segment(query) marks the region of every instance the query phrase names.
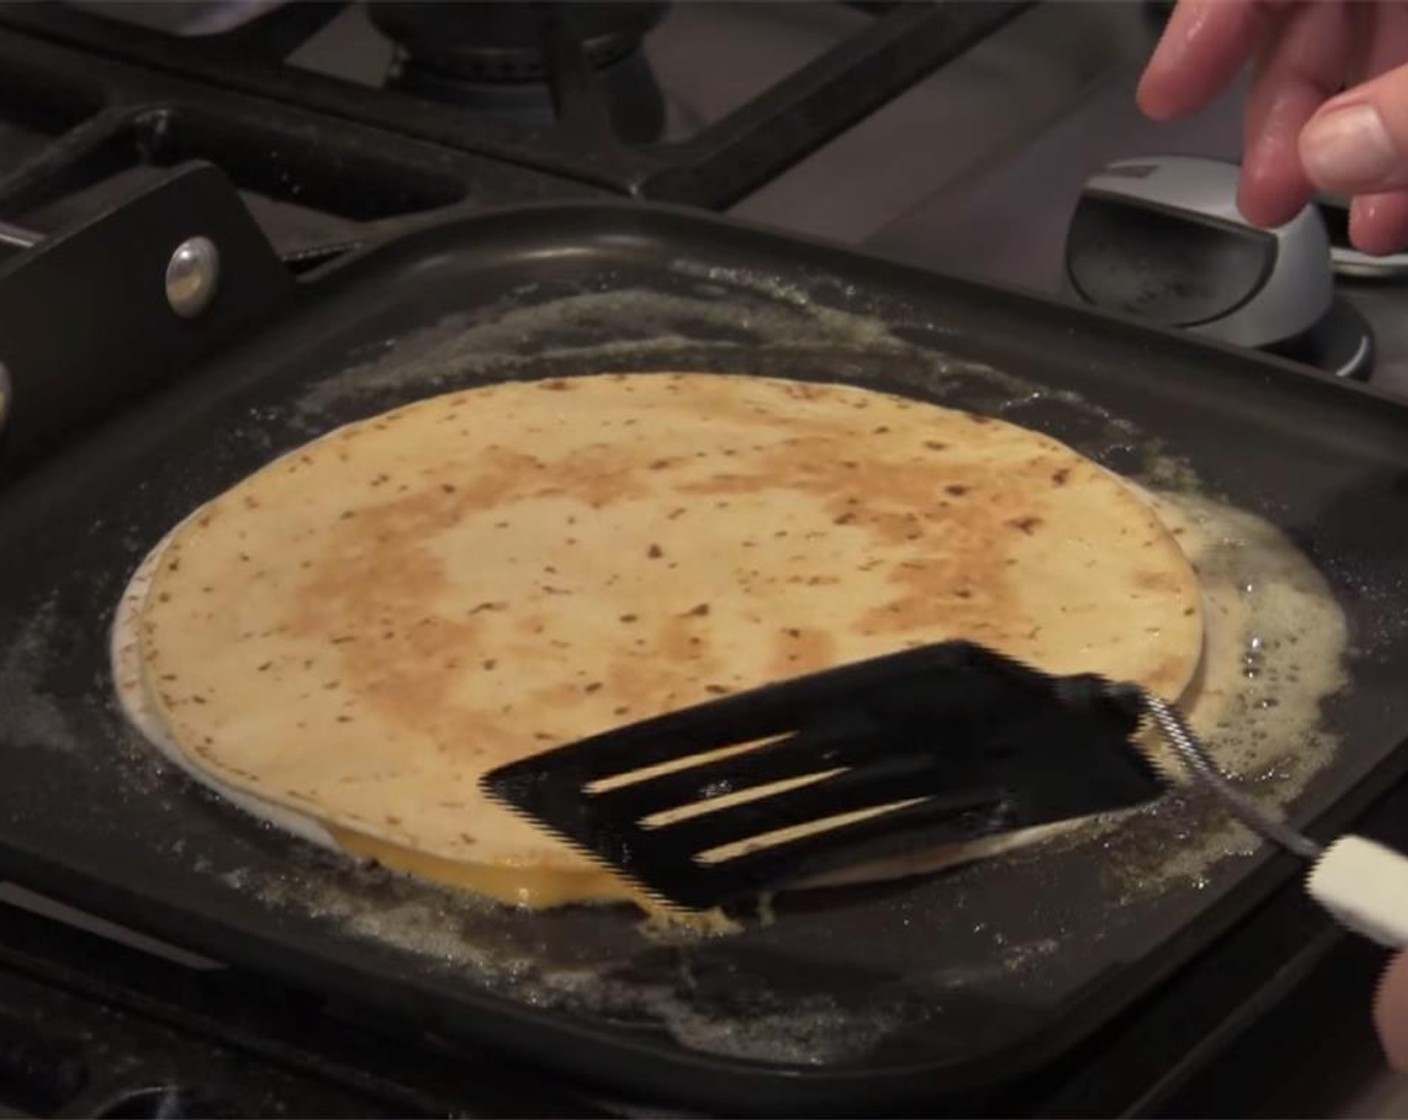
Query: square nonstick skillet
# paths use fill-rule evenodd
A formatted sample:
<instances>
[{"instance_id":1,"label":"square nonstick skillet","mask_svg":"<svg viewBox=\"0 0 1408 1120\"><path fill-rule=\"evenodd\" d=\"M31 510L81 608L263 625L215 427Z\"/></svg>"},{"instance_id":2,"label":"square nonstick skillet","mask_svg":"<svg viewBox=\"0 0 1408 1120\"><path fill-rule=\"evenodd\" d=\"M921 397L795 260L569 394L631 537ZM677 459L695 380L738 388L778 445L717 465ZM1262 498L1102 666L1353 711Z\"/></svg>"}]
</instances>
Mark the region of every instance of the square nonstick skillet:
<instances>
[{"instance_id":1,"label":"square nonstick skillet","mask_svg":"<svg viewBox=\"0 0 1408 1120\"><path fill-rule=\"evenodd\" d=\"M1371 391L1325 382L1289 366L1122 321L709 216L631 203L571 203L485 213L420 229L292 282L233 210L233 196L211 168L193 168L172 179L186 206L150 206L145 226L113 214L103 254L120 253L101 304L91 284L65 287L43 254L82 254L81 232L0 275L0 297L33 269L23 319L0 298L0 355L14 379L16 467L0 494L0 875L229 962L388 1013L420 1029L497 1047L620 1096L723 1112L884 1112L975 1100L1080 1045L1249 914L1300 869L1266 850L1228 854L1192 880L1116 902L1107 872L1122 852L1177 853L1203 819L1157 816L1101 842L1063 844L902 883L800 895L743 914L740 934L703 941L653 933L620 907L528 914L464 898L332 855L258 823L203 791L138 739L113 702L108 632L117 598L141 557L184 515L275 455L339 424L440 391L501 380L622 370L708 370L851 382L995 414L1050 433L1111 468L1141 478L1153 459L1185 463L1205 487L1285 528L1327 576L1351 626L1350 684L1324 707L1338 750L1290 808L1294 823L1322 836L1354 805L1403 776L1408 725L1408 407ZM73 386L140 363L145 350L159 356L125 409L55 451L26 422L25 394L43 400L45 372ZM208 321L166 321L160 270L177 238L200 234L214 220L227 266ZM32 423L58 425L62 402L51 393ZM43 339L58 333L67 347L45 371ZM117 323L120 353L102 332Z\"/></svg>"}]
</instances>

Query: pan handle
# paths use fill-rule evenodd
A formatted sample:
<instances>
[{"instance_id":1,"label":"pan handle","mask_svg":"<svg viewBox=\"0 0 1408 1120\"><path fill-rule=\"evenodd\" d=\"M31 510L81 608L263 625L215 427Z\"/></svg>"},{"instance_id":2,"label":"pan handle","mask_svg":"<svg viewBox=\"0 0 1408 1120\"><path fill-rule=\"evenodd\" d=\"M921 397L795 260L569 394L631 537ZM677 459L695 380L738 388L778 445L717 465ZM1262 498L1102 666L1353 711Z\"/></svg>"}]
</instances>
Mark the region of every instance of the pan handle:
<instances>
[{"instance_id":1,"label":"pan handle","mask_svg":"<svg viewBox=\"0 0 1408 1120\"><path fill-rule=\"evenodd\" d=\"M0 226L0 245L25 249L0 257L0 365L8 371L4 405L0 405L5 441L0 453L0 484L52 451L61 443L125 403L193 370L201 361L235 343L291 305L297 282L255 223L233 186L218 168L201 162L183 166L77 228L42 238L15 226Z\"/></svg>"}]
</instances>

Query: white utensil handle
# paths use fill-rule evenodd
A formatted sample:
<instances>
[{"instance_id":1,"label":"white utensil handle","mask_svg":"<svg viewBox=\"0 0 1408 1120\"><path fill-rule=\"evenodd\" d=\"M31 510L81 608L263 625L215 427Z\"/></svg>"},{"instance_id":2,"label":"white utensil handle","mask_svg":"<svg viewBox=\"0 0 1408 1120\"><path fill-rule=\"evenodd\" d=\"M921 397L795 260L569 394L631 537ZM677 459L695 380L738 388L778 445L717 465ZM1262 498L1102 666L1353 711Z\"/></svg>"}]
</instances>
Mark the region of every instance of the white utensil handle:
<instances>
[{"instance_id":1,"label":"white utensil handle","mask_svg":"<svg viewBox=\"0 0 1408 1120\"><path fill-rule=\"evenodd\" d=\"M1311 870L1307 882L1308 893L1345 927L1389 948L1408 948L1408 856L1364 838L1350 835L1342 837L1326 848Z\"/></svg>"}]
</instances>

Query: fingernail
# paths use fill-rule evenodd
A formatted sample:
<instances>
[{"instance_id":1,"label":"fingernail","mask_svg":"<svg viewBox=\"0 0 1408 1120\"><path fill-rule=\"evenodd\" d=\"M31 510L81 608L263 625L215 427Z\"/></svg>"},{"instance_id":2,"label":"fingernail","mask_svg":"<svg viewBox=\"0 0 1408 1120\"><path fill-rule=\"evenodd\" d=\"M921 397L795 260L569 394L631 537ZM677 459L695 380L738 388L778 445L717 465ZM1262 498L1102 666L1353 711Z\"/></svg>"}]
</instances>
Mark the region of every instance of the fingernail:
<instances>
[{"instance_id":1,"label":"fingernail","mask_svg":"<svg viewBox=\"0 0 1408 1120\"><path fill-rule=\"evenodd\" d=\"M1315 184L1322 189L1357 193L1401 185L1403 178L1402 162L1377 111L1372 105L1361 103L1336 110L1309 124L1302 137L1301 155L1307 173Z\"/></svg>"}]
</instances>

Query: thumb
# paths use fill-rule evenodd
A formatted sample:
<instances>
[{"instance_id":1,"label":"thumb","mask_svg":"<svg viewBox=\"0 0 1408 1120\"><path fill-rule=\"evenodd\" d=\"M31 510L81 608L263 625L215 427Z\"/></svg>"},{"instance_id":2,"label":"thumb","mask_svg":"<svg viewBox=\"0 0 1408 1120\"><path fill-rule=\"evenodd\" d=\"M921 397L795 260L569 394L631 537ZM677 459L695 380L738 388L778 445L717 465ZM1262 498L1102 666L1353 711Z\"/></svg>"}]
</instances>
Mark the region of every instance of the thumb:
<instances>
[{"instance_id":1,"label":"thumb","mask_svg":"<svg viewBox=\"0 0 1408 1120\"><path fill-rule=\"evenodd\" d=\"M1321 107L1302 130L1299 141L1299 153L1305 172L1315 187L1324 192L1349 196L1400 189L1408 185L1408 65L1404 65L1340 94Z\"/></svg>"},{"instance_id":2,"label":"thumb","mask_svg":"<svg viewBox=\"0 0 1408 1120\"><path fill-rule=\"evenodd\" d=\"M1394 958L1381 978L1374 1005L1374 1023L1389 1062L1395 1070L1408 1072L1408 953L1401 953Z\"/></svg>"}]
</instances>

